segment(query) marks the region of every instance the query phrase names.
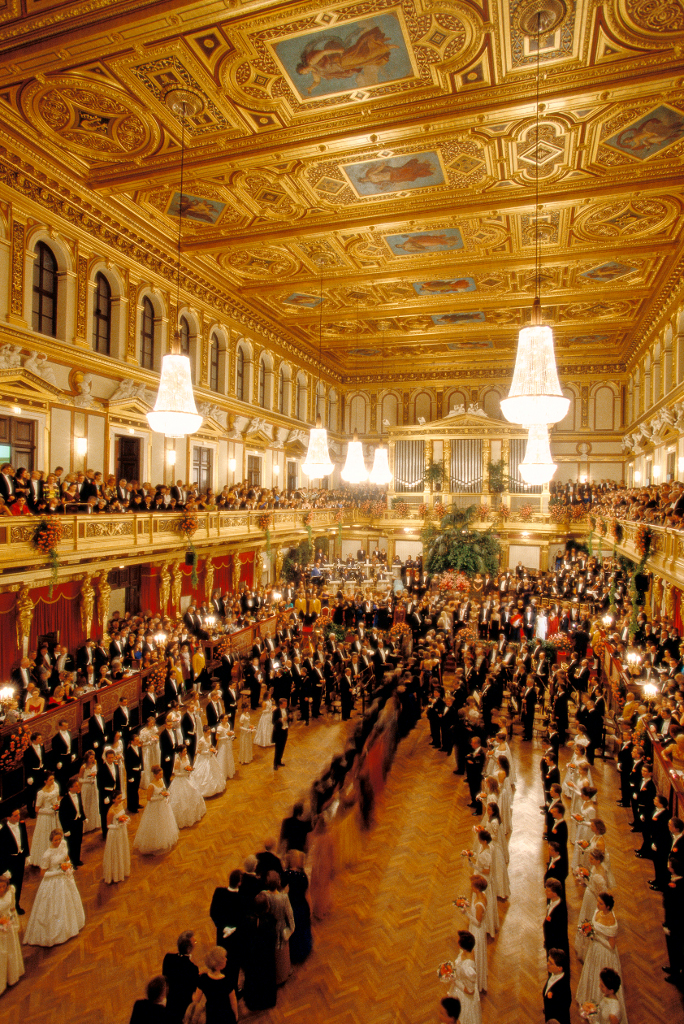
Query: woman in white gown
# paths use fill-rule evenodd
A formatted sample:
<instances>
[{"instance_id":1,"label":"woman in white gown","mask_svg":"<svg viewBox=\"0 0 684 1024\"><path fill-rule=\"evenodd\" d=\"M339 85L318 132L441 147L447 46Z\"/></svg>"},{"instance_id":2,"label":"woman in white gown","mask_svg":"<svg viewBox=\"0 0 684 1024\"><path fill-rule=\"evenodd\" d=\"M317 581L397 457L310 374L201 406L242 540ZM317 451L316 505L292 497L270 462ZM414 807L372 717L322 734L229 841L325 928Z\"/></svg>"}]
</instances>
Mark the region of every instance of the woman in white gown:
<instances>
[{"instance_id":1,"label":"woman in white gown","mask_svg":"<svg viewBox=\"0 0 684 1024\"><path fill-rule=\"evenodd\" d=\"M198 739L193 771L193 784L199 791L205 799L223 792L226 786L226 779L222 772L218 762L216 749L211 745L211 730L209 726L204 726L203 736Z\"/></svg>"},{"instance_id":2,"label":"woman in white gown","mask_svg":"<svg viewBox=\"0 0 684 1024\"><path fill-rule=\"evenodd\" d=\"M506 863L506 855L503 843L503 827L500 819L498 805L494 803L488 803L486 808L488 819L486 827L493 838L489 848L492 856L492 871L494 878L494 885L498 899L508 900L510 896L510 887L508 871Z\"/></svg>"},{"instance_id":3,"label":"woman in white gown","mask_svg":"<svg viewBox=\"0 0 684 1024\"><path fill-rule=\"evenodd\" d=\"M78 934L85 924L85 915L69 858L68 848L61 829L54 829L50 836L50 844L44 854L41 864L43 876L37 892L23 939L24 944L50 947L64 942Z\"/></svg>"},{"instance_id":4,"label":"woman in white gown","mask_svg":"<svg viewBox=\"0 0 684 1024\"><path fill-rule=\"evenodd\" d=\"M239 733L239 763L244 764L251 762L253 758L253 742L254 728L252 727L249 713L246 709L248 705L242 705L245 709L241 715L239 721L240 730Z\"/></svg>"},{"instance_id":5,"label":"woman in white gown","mask_svg":"<svg viewBox=\"0 0 684 1024\"><path fill-rule=\"evenodd\" d=\"M99 800L97 786L97 776L98 766L94 751L90 750L85 753L83 763L79 772L79 780L81 784L81 793L83 806L86 819L84 823L84 833L99 829L101 825L99 809Z\"/></svg>"},{"instance_id":6,"label":"woman in white gown","mask_svg":"<svg viewBox=\"0 0 684 1024\"><path fill-rule=\"evenodd\" d=\"M582 790L582 802L578 811L574 818L577 826L571 865L573 869L586 865L583 858L584 848L580 843L590 842L592 834L591 829L591 821L598 815L595 800L597 790L593 787L584 786Z\"/></svg>"},{"instance_id":7,"label":"woman in white gown","mask_svg":"<svg viewBox=\"0 0 684 1024\"><path fill-rule=\"evenodd\" d=\"M587 1013L587 1019L596 1024L622 1024L622 1012L618 994L622 986L621 976L610 968L604 968L600 973L600 986L601 996L595 1013Z\"/></svg>"},{"instance_id":8,"label":"woman in white gown","mask_svg":"<svg viewBox=\"0 0 684 1024\"><path fill-rule=\"evenodd\" d=\"M156 854L168 852L178 841L179 833L173 812L169 803L169 795L164 785L162 769L158 764L151 768L153 780L147 790L147 801L136 834L133 848L143 854Z\"/></svg>"},{"instance_id":9,"label":"woman in white gown","mask_svg":"<svg viewBox=\"0 0 684 1024\"><path fill-rule=\"evenodd\" d=\"M261 715L256 732L254 736L254 744L261 747L265 747L273 745L272 736L273 731L272 718L274 707L273 702L269 697L263 702Z\"/></svg>"},{"instance_id":10,"label":"woman in white gown","mask_svg":"<svg viewBox=\"0 0 684 1024\"><path fill-rule=\"evenodd\" d=\"M610 891L603 867L604 855L600 850L596 849L589 856L590 868L578 868L578 874L586 887L579 915L575 941L575 950L578 957L582 962L585 958L589 942L581 927L585 921L591 921L597 906L597 898L601 893Z\"/></svg>"},{"instance_id":11,"label":"woman in white gown","mask_svg":"<svg viewBox=\"0 0 684 1024\"><path fill-rule=\"evenodd\" d=\"M453 973L450 978L440 979L449 983L448 995L458 999L461 1005L461 1013L459 1017L459 1024L481 1024L482 1018L478 981L474 950L476 943L476 939L470 931L459 930L458 934L459 948L459 954L453 965Z\"/></svg>"},{"instance_id":12,"label":"woman in white gown","mask_svg":"<svg viewBox=\"0 0 684 1024\"><path fill-rule=\"evenodd\" d=\"M103 860L103 880L109 884L122 881L130 874L130 852L128 832L128 825L131 819L126 814L121 793L116 793L107 815L108 828Z\"/></svg>"},{"instance_id":13,"label":"woman in white gown","mask_svg":"<svg viewBox=\"0 0 684 1024\"><path fill-rule=\"evenodd\" d=\"M572 757L568 762L566 766L562 787L563 795L569 799L573 796L574 788L577 782L579 769L579 764L586 761L586 750L584 745L575 743Z\"/></svg>"},{"instance_id":14,"label":"woman in white gown","mask_svg":"<svg viewBox=\"0 0 684 1024\"><path fill-rule=\"evenodd\" d=\"M577 826L576 820L573 816L579 813L582 803L582 791L583 787L592 785L591 777L588 762L584 761L578 765L575 782L570 783L568 787L571 792L570 819L568 823L569 827L569 841L574 842L576 838Z\"/></svg>"},{"instance_id":15,"label":"woman in white gown","mask_svg":"<svg viewBox=\"0 0 684 1024\"><path fill-rule=\"evenodd\" d=\"M125 769L124 746L121 732L116 731L113 740L110 746L115 754L115 763L118 767L121 790L122 794L126 792L127 782L126 770ZM104 748L106 753L107 747Z\"/></svg>"},{"instance_id":16,"label":"woman in white gown","mask_svg":"<svg viewBox=\"0 0 684 1024\"><path fill-rule=\"evenodd\" d=\"M616 884L611 865L611 859L605 843L606 825L602 819L594 818L590 824L591 841L581 840L577 842L581 850L580 859L580 867L587 867L589 863L589 858L594 850L600 850L603 854L603 870L608 884L607 891L614 891Z\"/></svg>"},{"instance_id":17,"label":"woman in white gown","mask_svg":"<svg viewBox=\"0 0 684 1024\"><path fill-rule=\"evenodd\" d=\"M44 787L36 793L36 824L31 842L29 862L33 867L40 867L43 855L50 843L50 834L59 825L57 815L60 799L60 792L53 773L48 773L46 779Z\"/></svg>"},{"instance_id":18,"label":"woman in white gown","mask_svg":"<svg viewBox=\"0 0 684 1024\"><path fill-rule=\"evenodd\" d=\"M512 812L513 792L510 779L510 764L507 757L500 755L498 758L498 770L496 774L499 785L499 808L506 838L506 846L508 843L508 837L512 831Z\"/></svg>"},{"instance_id":19,"label":"woman in white gown","mask_svg":"<svg viewBox=\"0 0 684 1024\"><path fill-rule=\"evenodd\" d=\"M485 828L478 832L478 850L474 851L470 859L473 874L478 874L484 877L488 883L485 922L486 932L494 938L499 927L499 920L495 879L492 870L492 855L489 848L493 837Z\"/></svg>"},{"instance_id":20,"label":"woman in white gown","mask_svg":"<svg viewBox=\"0 0 684 1024\"><path fill-rule=\"evenodd\" d=\"M204 799L194 783L193 776L194 772L188 756L186 748L175 759L173 778L169 788L169 802L179 829L193 825L203 817L206 812Z\"/></svg>"},{"instance_id":21,"label":"woman in white gown","mask_svg":"<svg viewBox=\"0 0 684 1024\"><path fill-rule=\"evenodd\" d=\"M597 908L592 919L594 933L591 938L576 992L576 1000L582 1006L586 1001L597 1005L601 997L600 984L600 974L604 968L609 967L622 978L622 973L619 955L616 946L618 923L613 911L614 899L609 893L601 893L597 899ZM621 1010L621 1024L628 1024L624 1001L624 995L622 985L616 994Z\"/></svg>"},{"instance_id":22,"label":"woman in white gown","mask_svg":"<svg viewBox=\"0 0 684 1024\"><path fill-rule=\"evenodd\" d=\"M230 720L228 715L223 715L220 720L216 733L217 739L217 758L221 771L226 779L235 777L235 764L234 759L233 746L235 735L230 726Z\"/></svg>"},{"instance_id":23,"label":"woman in white gown","mask_svg":"<svg viewBox=\"0 0 684 1024\"><path fill-rule=\"evenodd\" d=\"M159 743L159 733L154 716L150 716L147 720L146 725L140 731L140 737L143 747L143 771L141 781L141 788L147 788L151 783L153 778L152 773L152 766L159 764L161 757Z\"/></svg>"},{"instance_id":24,"label":"woman in white gown","mask_svg":"<svg viewBox=\"0 0 684 1024\"><path fill-rule=\"evenodd\" d=\"M25 971L19 939L19 924L15 901L15 890L5 876L0 876L0 995L4 992L8 985L14 985Z\"/></svg>"},{"instance_id":25,"label":"woman in white gown","mask_svg":"<svg viewBox=\"0 0 684 1024\"><path fill-rule=\"evenodd\" d=\"M486 892L488 885L487 881L482 875L476 874L471 877L471 898L463 910L467 914L469 931L475 938L474 953L478 988L480 992L487 990L488 976L487 949L486 916L488 899Z\"/></svg>"}]
</instances>

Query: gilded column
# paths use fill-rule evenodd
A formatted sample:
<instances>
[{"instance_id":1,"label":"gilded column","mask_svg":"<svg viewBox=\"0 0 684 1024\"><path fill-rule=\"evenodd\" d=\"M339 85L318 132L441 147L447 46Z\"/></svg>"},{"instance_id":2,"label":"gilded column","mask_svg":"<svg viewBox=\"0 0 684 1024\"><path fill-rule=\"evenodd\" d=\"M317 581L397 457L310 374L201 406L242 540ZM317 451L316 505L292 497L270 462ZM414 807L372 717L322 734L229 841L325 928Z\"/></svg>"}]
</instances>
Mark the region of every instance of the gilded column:
<instances>
[{"instance_id":1,"label":"gilded column","mask_svg":"<svg viewBox=\"0 0 684 1024\"><path fill-rule=\"evenodd\" d=\"M26 321L24 317L24 288L25 266L25 244L26 226L14 220L12 224L11 255L11 277L9 322L26 327Z\"/></svg>"},{"instance_id":2,"label":"gilded column","mask_svg":"<svg viewBox=\"0 0 684 1024\"><path fill-rule=\"evenodd\" d=\"M92 585L93 576L87 573L82 579L82 583L80 591L80 610L82 627L86 638L91 635L91 629L95 608L95 592Z\"/></svg>"},{"instance_id":3,"label":"gilded column","mask_svg":"<svg viewBox=\"0 0 684 1024\"><path fill-rule=\"evenodd\" d=\"M510 442L509 438L503 438L501 450L503 465L504 489L503 494L509 494L509 474L510 452Z\"/></svg>"},{"instance_id":4,"label":"gilded column","mask_svg":"<svg viewBox=\"0 0 684 1024\"><path fill-rule=\"evenodd\" d=\"M202 386L209 387L209 363L210 341L207 332L207 320L203 313L200 318L200 333L197 340L197 348L196 357L199 361L200 371L200 381Z\"/></svg>"},{"instance_id":5,"label":"gilded column","mask_svg":"<svg viewBox=\"0 0 684 1024\"><path fill-rule=\"evenodd\" d=\"M171 583L171 578L169 570L169 562L164 562L161 567L159 574L159 609L162 616L166 616L170 597Z\"/></svg>"},{"instance_id":6,"label":"gilded column","mask_svg":"<svg viewBox=\"0 0 684 1024\"><path fill-rule=\"evenodd\" d=\"M88 283L88 259L79 252L77 259L76 308L76 328L74 341L78 346L91 348L87 337L87 305Z\"/></svg>"},{"instance_id":7,"label":"gilded column","mask_svg":"<svg viewBox=\"0 0 684 1024\"><path fill-rule=\"evenodd\" d=\"M390 471L392 475L392 479L389 486L389 494L395 493L395 439L390 439L388 446L388 459Z\"/></svg>"},{"instance_id":8,"label":"gilded column","mask_svg":"<svg viewBox=\"0 0 684 1024\"><path fill-rule=\"evenodd\" d=\"M410 392L406 391L402 393L402 421L403 425L409 425Z\"/></svg>"},{"instance_id":9,"label":"gilded column","mask_svg":"<svg viewBox=\"0 0 684 1024\"><path fill-rule=\"evenodd\" d=\"M438 389L436 392L436 418L440 420L443 416L443 401L444 393L443 389Z\"/></svg>"},{"instance_id":10,"label":"gilded column","mask_svg":"<svg viewBox=\"0 0 684 1024\"><path fill-rule=\"evenodd\" d=\"M370 433L375 433L373 432L381 433L381 423L377 422L378 410L378 398L377 393L371 393L370 398Z\"/></svg>"},{"instance_id":11,"label":"gilded column","mask_svg":"<svg viewBox=\"0 0 684 1024\"><path fill-rule=\"evenodd\" d=\"M433 459L433 441L430 439L426 439L424 446L424 471L427 472L428 468L431 464ZM427 493L432 491L433 487L432 482L428 483L427 480L424 480L424 492Z\"/></svg>"},{"instance_id":12,"label":"gilded column","mask_svg":"<svg viewBox=\"0 0 684 1024\"><path fill-rule=\"evenodd\" d=\"M252 376L252 403L255 407L259 407L259 383L260 357L263 350L262 349L256 350L255 348L252 367L253 371Z\"/></svg>"},{"instance_id":13,"label":"gilded column","mask_svg":"<svg viewBox=\"0 0 684 1024\"><path fill-rule=\"evenodd\" d=\"M178 560L173 563L171 594L171 601L172 611L176 616L180 614L183 574L181 568L181 562Z\"/></svg>"},{"instance_id":14,"label":"gilded column","mask_svg":"<svg viewBox=\"0 0 684 1024\"><path fill-rule=\"evenodd\" d=\"M491 459L491 440L487 437L482 440L482 492L485 493L489 491L489 471L488 466Z\"/></svg>"},{"instance_id":15,"label":"gilded column","mask_svg":"<svg viewBox=\"0 0 684 1024\"><path fill-rule=\"evenodd\" d=\"M451 438L443 440L443 470L442 491L448 494L451 494ZM437 418L442 418L440 413Z\"/></svg>"},{"instance_id":16,"label":"gilded column","mask_svg":"<svg viewBox=\"0 0 684 1024\"><path fill-rule=\"evenodd\" d=\"M128 317L126 347L126 362L136 364L138 364L137 351L137 318L138 308L137 295L138 281L129 277L128 286Z\"/></svg>"}]
</instances>

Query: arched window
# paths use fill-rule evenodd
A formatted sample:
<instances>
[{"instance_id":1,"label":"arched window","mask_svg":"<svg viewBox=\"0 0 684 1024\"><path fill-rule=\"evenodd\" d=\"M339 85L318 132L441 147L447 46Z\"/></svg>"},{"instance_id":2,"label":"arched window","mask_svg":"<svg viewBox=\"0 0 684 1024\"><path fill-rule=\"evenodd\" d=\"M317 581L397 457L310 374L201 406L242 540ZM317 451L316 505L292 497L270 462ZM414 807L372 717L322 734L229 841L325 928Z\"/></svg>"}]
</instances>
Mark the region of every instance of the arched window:
<instances>
[{"instance_id":1,"label":"arched window","mask_svg":"<svg viewBox=\"0 0 684 1024\"><path fill-rule=\"evenodd\" d=\"M43 334L56 337L57 325L57 264L54 254L48 245L43 242L38 242L35 249L36 257L34 261L33 276L33 289L32 326L34 331Z\"/></svg>"},{"instance_id":2,"label":"arched window","mask_svg":"<svg viewBox=\"0 0 684 1024\"><path fill-rule=\"evenodd\" d=\"M245 401L245 366L244 351L242 347L238 347L236 355L236 396L238 400Z\"/></svg>"},{"instance_id":3,"label":"arched window","mask_svg":"<svg viewBox=\"0 0 684 1024\"><path fill-rule=\"evenodd\" d=\"M93 312L93 349L100 354L110 355L111 335L111 288L107 279L103 273L97 273L95 280L95 290Z\"/></svg>"},{"instance_id":4,"label":"arched window","mask_svg":"<svg viewBox=\"0 0 684 1024\"><path fill-rule=\"evenodd\" d=\"M285 376L283 366L280 367L278 381L278 402L277 407L280 414L285 414Z\"/></svg>"},{"instance_id":5,"label":"arched window","mask_svg":"<svg viewBox=\"0 0 684 1024\"><path fill-rule=\"evenodd\" d=\"M141 367L152 370L154 368L155 344L155 322L154 309L151 301L148 297L144 297L142 307L141 330Z\"/></svg>"},{"instance_id":6,"label":"arched window","mask_svg":"<svg viewBox=\"0 0 684 1024\"><path fill-rule=\"evenodd\" d=\"M180 354L190 357L190 328L187 320L184 316L180 318L179 328Z\"/></svg>"},{"instance_id":7,"label":"arched window","mask_svg":"<svg viewBox=\"0 0 684 1024\"><path fill-rule=\"evenodd\" d=\"M219 340L216 334L212 334L210 343L209 360L209 386L212 391L219 392Z\"/></svg>"},{"instance_id":8,"label":"arched window","mask_svg":"<svg viewBox=\"0 0 684 1024\"><path fill-rule=\"evenodd\" d=\"M266 408L266 367L263 359L259 360L258 393L258 403L261 408Z\"/></svg>"}]
</instances>

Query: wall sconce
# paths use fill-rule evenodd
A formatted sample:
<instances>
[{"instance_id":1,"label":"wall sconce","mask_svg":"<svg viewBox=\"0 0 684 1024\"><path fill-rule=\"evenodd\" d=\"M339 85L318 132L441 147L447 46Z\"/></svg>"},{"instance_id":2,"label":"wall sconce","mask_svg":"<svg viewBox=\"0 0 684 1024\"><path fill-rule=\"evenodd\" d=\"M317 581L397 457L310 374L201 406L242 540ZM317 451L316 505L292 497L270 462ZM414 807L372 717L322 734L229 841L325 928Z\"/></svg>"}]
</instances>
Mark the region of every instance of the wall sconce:
<instances>
[{"instance_id":1,"label":"wall sconce","mask_svg":"<svg viewBox=\"0 0 684 1024\"><path fill-rule=\"evenodd\" d=\"M81 457L85 457L87 453L88 449L88 442L86 437L75 437L74 441L74 445L76 453Z\"/></svg>"},{"instance_id":2,"label":"wall sconce","mask_svg":"<svg viewBox=\"0 0 684 1024\"><path fill-rule=\"evenodd\" d=\"M678 471L680 472L684 472L684 456L680 456L678 459Z\"/></svg>"},{"instance_id":3,"label":"wall sconce","mask_svg":"<svg viewBox=\"0 0 684 1024\"><path fill-rule=\"evenodd\" d=\"M661 473L661 469L660 465L654 465L652 470L654 478L656 479L660 477Z\"/></svg>"},{"instance_id":4,"label":"wall sconce","mask_svg":"<svg viewBox=\"0 0 684 1024\"><path fill-rule=\"evenodd\" d=\"M22 409L21 407L17 405L13 405L11 408L12 413L18 416L22 414Z\"/></svg>"},{"instance_id":5,"label":"wall sconce","mask_svg":"<svg viewBox=\"0 0 684 1024\"><path fill-rule=\"evenodd\" d=\"M588 475L584 474L580 477L580 481L582 484L586 484L587 480L587 476Z\"/></svg>"},{"instance_id":6,"label":"wall sconce","mask_svg":"<svg viewBox=\"0 0 684 1024\"><path fill-rule=\"evenodd\" d=\"M169 466L175 466L176 462L176 454L177 454L175 450L168 450L166 454L167 462Z\"/></svg>"},{"instance_id":7,"label":"wall sconce","mask_svg":"<svg viewBox=\"0 0 684 1024\"><path fill-rule=\"evenodd\" d=\"M280 465L277 464L273 465L273 475L277 477L279 474L279 466Z\"/></svg>"},{"instance_id":8,"label":"wall sconce","mask_svg":"<svg viewBox=\"0 0 684 1024\"><path fill-rule=\"evenodd\" d=\"M130 435L134 435L134 428L132 427L128 427L128 434Z\"/></svg>"},{"instance_id":9,"label":"wall sconce","mask_svg":"<svg viewBox=\"0 0 684 1024\"><path fill-rule=\"evenodd\" d=\"M229 458L228 463L228 467L230 472L233 473L235 472L237 463L235 458Z\"/></svg>"},{"instance_id":10,"label":"wall sconce","mask_svg":"<svg viewBox=\"0 0 684 1024\"><path fill-rule=\"evenodd\" d=\"M634 472L634 482L638 484L641 480L641 474L638 470Z\"/></svg>"}]
</instances>

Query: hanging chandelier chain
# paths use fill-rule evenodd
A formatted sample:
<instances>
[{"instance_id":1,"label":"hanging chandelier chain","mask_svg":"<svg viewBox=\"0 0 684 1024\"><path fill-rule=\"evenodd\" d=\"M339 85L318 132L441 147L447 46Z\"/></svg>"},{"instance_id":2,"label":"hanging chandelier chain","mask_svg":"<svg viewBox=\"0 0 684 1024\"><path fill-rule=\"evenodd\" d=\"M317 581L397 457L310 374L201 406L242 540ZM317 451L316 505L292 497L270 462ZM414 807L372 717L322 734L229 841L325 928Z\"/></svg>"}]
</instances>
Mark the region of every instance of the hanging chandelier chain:
<instances>
[{"instance_id":1,"label":"hanging chandelier chain","mask_svg":"<svg viewBox=\"0 0 684 1024\"><path fill-rule=\"evenodd\" d=\"M541 286L540 275L539 221L539 119L540 73L540 51L541 29L541 10L537 15L537 50L536 73L536 108L535 169L535 297L539 299Z\"/></svg>"},{"instance_id":2,"label":"hanging chandelier chain","mask_svg":"<svg viewBox=\"0 0 684 1024\"><path fill-rule=\"evenodd\" d=\"M178 221L177 262L177 294L176 298L177 318L180 305L181 256L182 213L183 203L184 171L185 129L185 105L183 105L181 119L181 150L180 173L180 189ZM178 322L175 328L178 329Z\"/></svg>"}]
</instances>

